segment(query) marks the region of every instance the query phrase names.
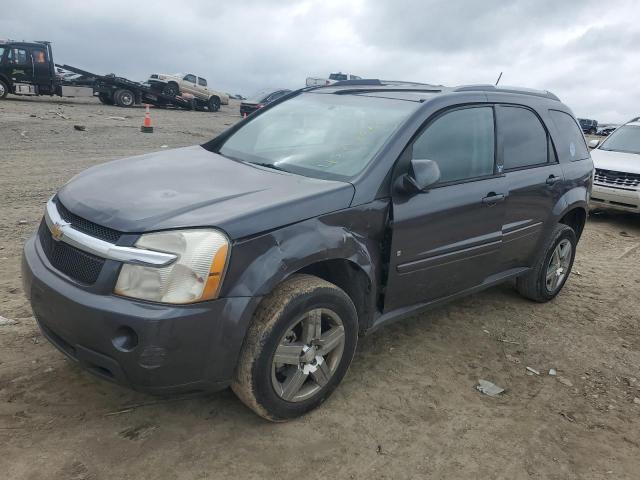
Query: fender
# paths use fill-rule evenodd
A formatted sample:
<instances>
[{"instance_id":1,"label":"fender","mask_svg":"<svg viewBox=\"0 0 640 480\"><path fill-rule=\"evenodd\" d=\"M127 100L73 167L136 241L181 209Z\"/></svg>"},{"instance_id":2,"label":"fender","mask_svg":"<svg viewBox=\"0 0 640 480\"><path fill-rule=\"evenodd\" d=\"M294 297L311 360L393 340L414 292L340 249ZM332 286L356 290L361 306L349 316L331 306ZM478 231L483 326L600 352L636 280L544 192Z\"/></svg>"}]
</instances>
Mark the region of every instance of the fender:
<instances>
[{"instance_id":1,"label":"fender","mask_svg":"<svg viewBox=\"0 0 640 480\"><path fill-rule=\"evenodd\" d=\"M389 199L384 199L313 218L256 236L238 241L232 246L229 267L224 280L221 296L231 297L238 296L263 296L270 292L285 279L306 267L322 261L339 259L350 261L367 275L371 287L370 298L375 299L384 261L381 251L383 238L388 219Z\"/></svg>"}]
</instances>

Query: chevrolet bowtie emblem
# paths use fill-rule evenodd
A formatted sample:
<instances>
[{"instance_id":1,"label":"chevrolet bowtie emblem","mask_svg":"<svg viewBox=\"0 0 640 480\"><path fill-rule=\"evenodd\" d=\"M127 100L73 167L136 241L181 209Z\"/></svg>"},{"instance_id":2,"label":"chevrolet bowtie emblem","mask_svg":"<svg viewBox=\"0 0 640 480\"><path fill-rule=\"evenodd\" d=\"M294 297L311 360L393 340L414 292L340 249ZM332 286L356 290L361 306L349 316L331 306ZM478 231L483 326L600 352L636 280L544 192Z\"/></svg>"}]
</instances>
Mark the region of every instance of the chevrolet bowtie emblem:
<instances>
[{"instance_id":1,"label":"chevrolet bowtie emblem","mask_svg":"<svg viewBox=\"0 0 640 480\"><path fill-rule=\"evenodd\" d=\"M50 228L51 233L54 240L59 241L62 239L63 235L63 227L64 227L71 224L64 222L55 222Z\"/></svg>"}]
</instances>

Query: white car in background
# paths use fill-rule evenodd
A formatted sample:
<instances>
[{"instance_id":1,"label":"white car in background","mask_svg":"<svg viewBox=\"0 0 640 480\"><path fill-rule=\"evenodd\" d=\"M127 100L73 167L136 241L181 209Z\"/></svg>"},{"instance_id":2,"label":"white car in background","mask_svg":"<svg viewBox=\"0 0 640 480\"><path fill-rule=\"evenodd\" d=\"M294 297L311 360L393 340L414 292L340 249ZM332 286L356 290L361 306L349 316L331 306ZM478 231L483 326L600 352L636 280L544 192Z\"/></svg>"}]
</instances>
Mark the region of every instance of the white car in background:
<instances>
[{"instance_id":1,"label":"white car in background","mask_svg":"<svg viewBox=\"0 0 640 480\"><path fill-rule=\"evenodd\" d=\"M593 140L588 144L592 149L591 154L595 169L595 174L592 195L590 201L592 208L608 208L630 212L640 213L640 116L618 128L603 141Z\"/></svg>"},{"instance_id":2,"label":"white car in background","mask_svg":"<svg viewBox=\"0 0 640 480\"><path fill-rule=\"evenodd\" d=\"M331 73L328 79L326 78L308 77L306 80L306 86L310 87L313 86L325 86L333 84L340 81L353 80L361 80L361 77L356 75L339 72L337 73Z\"/></svg>"}]
</instances>

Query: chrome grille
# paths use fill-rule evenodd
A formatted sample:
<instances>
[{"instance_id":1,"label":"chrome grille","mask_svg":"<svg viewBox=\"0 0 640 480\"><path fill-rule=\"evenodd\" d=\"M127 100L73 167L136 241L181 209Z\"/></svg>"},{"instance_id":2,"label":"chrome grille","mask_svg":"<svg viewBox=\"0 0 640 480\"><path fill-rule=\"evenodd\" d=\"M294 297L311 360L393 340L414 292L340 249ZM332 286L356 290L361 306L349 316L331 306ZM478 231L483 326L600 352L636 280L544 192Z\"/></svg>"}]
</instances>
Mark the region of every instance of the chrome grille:
<instances>
[{"instance_id":1,"label":"chrome grille","mask_svg":"<svg viewBox=\"0 0 640 480\"><path fill-rule=\"evenodd\" d=\"M636 174L602 169L596 169L594 181L597 183L603 184L614 187L633 189L637 188L640 184L640 174Z\"/></svg>"}]
</instances>

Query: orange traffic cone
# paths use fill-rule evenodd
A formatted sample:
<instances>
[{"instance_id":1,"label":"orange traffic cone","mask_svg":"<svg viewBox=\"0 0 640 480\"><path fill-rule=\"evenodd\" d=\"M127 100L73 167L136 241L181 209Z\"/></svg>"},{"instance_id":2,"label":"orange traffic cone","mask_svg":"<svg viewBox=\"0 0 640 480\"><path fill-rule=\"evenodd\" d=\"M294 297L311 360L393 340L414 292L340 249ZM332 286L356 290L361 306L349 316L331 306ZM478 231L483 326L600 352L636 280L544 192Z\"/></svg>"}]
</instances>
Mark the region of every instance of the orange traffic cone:
<instances>
[{"instance_id":1,"label":"orange traffic cone","mask_svg":"<svg viewBox=\"0 0 640 480\"><path fill-rule=\"evenodd\" d=\"M141 132L148 133L153 133L153 127L151 121L150 113L149 104L145 104L145 116L143 124L143 126L141 126Z\"/></svg>"}]
</instances>

